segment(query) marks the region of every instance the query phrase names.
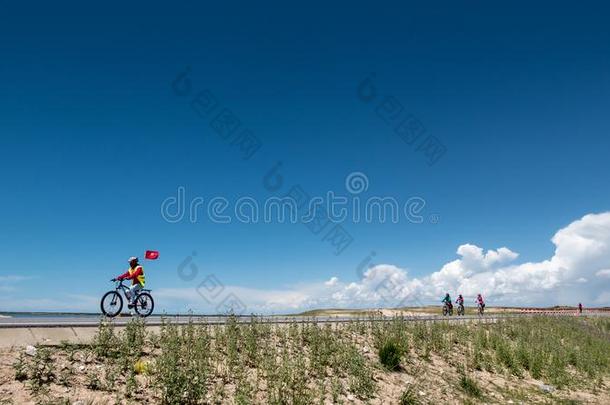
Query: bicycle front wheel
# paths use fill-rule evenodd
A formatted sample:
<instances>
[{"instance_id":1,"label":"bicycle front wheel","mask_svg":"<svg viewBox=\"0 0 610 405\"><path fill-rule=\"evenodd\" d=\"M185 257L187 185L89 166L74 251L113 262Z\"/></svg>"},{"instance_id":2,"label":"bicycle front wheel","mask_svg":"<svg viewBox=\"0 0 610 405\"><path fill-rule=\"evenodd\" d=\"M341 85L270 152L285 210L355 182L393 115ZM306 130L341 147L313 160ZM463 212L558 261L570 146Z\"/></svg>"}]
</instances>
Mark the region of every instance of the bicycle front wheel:
<instances>
[{"instance_id":1,"label":"bicycle front wheel","mask_svg":"<svg viewBox=\"0 0 610 405\"><path fill-rule=\"evenodd\" d=\"M135 310L138 315L142 317L146 317L152 314L154 307L154 301L151 295L147 293L142 293L138 295L135 301Z\"/></svg>"},{"instance_id":2,"label":"bicycle front wheel","mask_svg":"<svg viewBox=\"0 0 610 405\"><path fill-rule=\"evenodd\" d=\"M110 317L114 317L121 313L123 306L123 300L121 296L118 292L114 291L108 291L103 297L100 304L102 313L106 316Z\"/></svg>"}]
</instances>

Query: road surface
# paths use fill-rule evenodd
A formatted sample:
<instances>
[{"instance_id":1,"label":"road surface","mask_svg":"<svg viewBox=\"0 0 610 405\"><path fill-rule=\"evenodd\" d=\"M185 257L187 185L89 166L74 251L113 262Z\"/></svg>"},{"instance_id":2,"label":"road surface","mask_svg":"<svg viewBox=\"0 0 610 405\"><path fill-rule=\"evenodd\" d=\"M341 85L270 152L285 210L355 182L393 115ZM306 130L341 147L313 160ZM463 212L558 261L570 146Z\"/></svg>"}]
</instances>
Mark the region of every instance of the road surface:
<instances>
[{"instance_id":1,"label":"road surface","mask_svg":"<svg viewBox=\"0 0 610 405\"><path fill-rule=\"evenodd\" d=\"M65 327L98 327L101 318L93 316L33 316L29 317L0 318L0 329L9 328L42 328ZM388 321L393 319L392 317L360 318L349 316L326 316L314 317L292 316L256 316L256 320L260 322L279 323L302 322L335 323L349 322L358 319L365 321ZM404 317L409 321L490 321L500 319L537 316L542 314L534 313L517 313L515 314L492 314L481 316L476 315L454 316L446 317L439 315L421 315ZM169 316L165 317L159 316L151 316L145 319L147 326L161 326L164 321L181 324L185 324L191 321L197 324L226 324L228 316ZM124 325L134 318L127 316L114 318L115 325L120 326ZM576 312L562 312L560 313L544 313L548 316L577 316ZM238 316L236 321L247 323L252 320L252 316ZM592 313L585 316L608 316L610 313Z\"/></svg>"},{"instance_id":2,"label":"road surface","mask_svg":"<svg viewBox=\"0 0 610 405\"><path fill-rule=\"evenodd\" d=\"M58 345L66 342L80 344L90 343L94 338L98 330L100 318L95 316L56 316L47 315L43 316L0 318L0 349L40 344L45 345ZM491 323L503 319L538 316L538 313L524 313L522 314L490 314L481 317L474 315L444 317L440 315L428 315L422 314L418 316L405 317L406 320L414 322L472 322ZM296 322L336 323L351 322L357 319L364 321L375 321L382 322L391 321L393 317L359 318L344 316L324 316L318 317L288 316L265 316L256 318L256 322L267 322L277 324ZM164 318L160 316L151 316L145 320L147 330L158 333L164 321L181 324L185 324L191 321L196 324L221 325L227 323L228 317L224 316L169 316ZM129 317L118 317L113 319L116 327L122 328L133 318ZM545 313L546 316L577 316L576 312L564 313ZM236 318L238 322L247 323L254 319L250 316L242 316ZM586 316L609 316L609 312L594 314L586 314Z\"/></svg>"}]
</instances>

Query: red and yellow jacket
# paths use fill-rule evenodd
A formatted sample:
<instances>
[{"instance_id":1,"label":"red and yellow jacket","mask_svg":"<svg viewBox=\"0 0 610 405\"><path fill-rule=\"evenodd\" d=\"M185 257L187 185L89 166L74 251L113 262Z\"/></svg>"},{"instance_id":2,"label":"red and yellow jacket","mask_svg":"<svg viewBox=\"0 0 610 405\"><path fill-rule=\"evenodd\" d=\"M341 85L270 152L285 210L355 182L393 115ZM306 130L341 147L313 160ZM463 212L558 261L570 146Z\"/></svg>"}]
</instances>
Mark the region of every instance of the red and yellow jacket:
<instances>
[{"instance_id":1,"label":"red and yellow jacket","mask_svg":"<svg viewBox=\"0 0 610 405\"><path fill-rule=\"evenodd\" d=\"M145 279L143 267L139 265L134 268L135 269L130 268L123 274L117 277L117 280L123 280L125 279L132 280L132 285L135 285L139 283L142 287L145 285Z\"/></svg>"}]
</instances>

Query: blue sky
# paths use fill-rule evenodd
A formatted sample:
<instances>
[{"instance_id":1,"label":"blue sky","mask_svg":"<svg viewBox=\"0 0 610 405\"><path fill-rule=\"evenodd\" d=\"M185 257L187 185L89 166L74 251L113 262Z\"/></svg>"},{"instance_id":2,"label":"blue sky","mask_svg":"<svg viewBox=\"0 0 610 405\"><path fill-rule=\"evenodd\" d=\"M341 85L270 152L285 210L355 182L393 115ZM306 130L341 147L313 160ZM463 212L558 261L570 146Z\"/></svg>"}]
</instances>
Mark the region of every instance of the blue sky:
<instances>
[{"instance_id":1,"label":"blue sky","mask_svg":"<svg viewBox=\"0 0 610 405\"><path fill-rule=\"evenodd\" d=\"M161 260L145 263L150 288L159 292L159 310L180 311L190 308L213 312L218 303L179 299L212 273L230 291L232 287L252 311L282 311L319 305L357 306L380 305L379 300L334 299L321 287L363 288L356 267L372 251L376 251L374 262L402 280L422 280L460 257L456 249L467 244L487 250L505 247L520 254L515 263L541 263L557 255L553 235L589 214L601 214L608 210L610 50L609 7L603 3L581 5L565 2L472 2L467 7L449 1L426 6L412 2L309 3L298 6L275 3L111 3L100 7L64 2L57 4L6 4L0 18L0 179L3 193L0 202L0 310L96 310L98 297L111 286L107 281L125 268L126 258L152 248L161 251ZM221 196L233 201L245 195L261 201L272 194L263 187L263 177L280 160L284 183L279 195L298 183L311 194L345 193L345 177L354 172L364 172L370 185L363 196L390 196L402 202L416 195L425 199L424 223L343 223L355 241L340 255L300 223L216 224L209 221L166 223L159 212L162 202L185 186L187 199ZM238 149L218 137L207 118L199 117L189 105L192 96L177 96L171 83L188 65L193 92L209 89L263 144L251 159L243 160ZM429 165L424 154L403 142L375 111L376 103L366 104L357 97L358 84L372 73L380 97L393 96L448 150L436 164ZM586 300L606 305L605 296L564 297L556 292L570 285L568 277L532 296L532 302L554 304L561 300ZM608 287L605 249L595 267L572 269L590 283L599 271L602 289ZM199 271L197 279L187 282L178 277L177 268L194 250ZM501 302L516 303L520 290L488 291ZM584 224L606 230L603 215ZM454 284L437 286L439 290L462 287L463 277ZM417 296L424 301L432 299L436 290ZM608 247L605 231L595 240Z\"/></svg>"}]
</instances>

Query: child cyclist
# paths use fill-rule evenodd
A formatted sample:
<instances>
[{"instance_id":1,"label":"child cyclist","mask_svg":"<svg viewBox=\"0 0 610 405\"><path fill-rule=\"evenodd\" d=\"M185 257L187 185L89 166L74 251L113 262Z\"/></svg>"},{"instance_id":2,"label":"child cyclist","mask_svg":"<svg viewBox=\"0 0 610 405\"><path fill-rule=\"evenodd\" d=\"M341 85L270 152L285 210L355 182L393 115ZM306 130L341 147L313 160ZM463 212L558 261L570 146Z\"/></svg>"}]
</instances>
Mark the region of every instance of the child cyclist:
<instances>
[{"instance_id":1,"label":"child cyclist","mask_svg":"<svg viewBox=\"0 0 610 405\"><path fill-rule=\"evenodd\" d=\"M446 304L449 309L452 309L452 300L449 293L447 292L445 297L443 298L441 302L444 304Z\"/></svg>"},{"instance_id":2,"label":"child cyclist","mask_svg":"<svg viewBox=\"0 0 610 405\"><path fill-rule=\"evenodd\" d=\"M477 294L477 297L475 301L478 307L480 307L480 312L482 313L485 307L485 303L481 294L479 294L481 293Z\"/></svg>"}]
</instances>

